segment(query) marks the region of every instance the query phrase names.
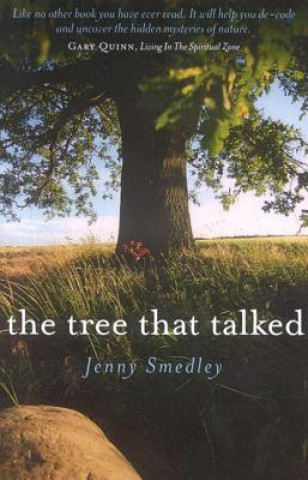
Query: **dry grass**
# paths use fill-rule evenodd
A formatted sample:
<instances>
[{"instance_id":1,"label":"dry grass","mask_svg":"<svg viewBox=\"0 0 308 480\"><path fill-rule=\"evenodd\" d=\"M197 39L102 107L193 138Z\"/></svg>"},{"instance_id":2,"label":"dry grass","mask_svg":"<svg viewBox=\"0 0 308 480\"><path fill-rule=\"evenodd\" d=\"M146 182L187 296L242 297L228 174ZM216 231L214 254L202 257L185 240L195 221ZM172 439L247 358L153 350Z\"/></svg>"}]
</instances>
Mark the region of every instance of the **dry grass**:
<instances>
[{"instance_id":1,"label":"dry grass","mask_svg":"<svg viewBox=\"0 0 308 480\"><path fill-rule=\"evenodd\" d=\"M22 280L23 278L40 275L48 268L67 262L81 253L85 253L93 251L100 252L112 252L114 246L110 244L101 244L97 245L73 245L61 246L61 245L41 247L6 247L0 248L0 280Z\"/></svg>"},{"instance_id":2,"label":"dry grass","mask_svg":"<svg viewBox=\"0 0 308 480\"><path fill-rule=\"evenodd\" d=\"M260 237L204 240L198 242L203 255L210 261L218 262L220 266L224 263L236 263L243 266L248 262L252 265L280 264L287 265L290 261L308 266L308 236L286 236L282 237ZM112 253L114 249L114 244L61 245L41 247L37 246L31 247L0 247L0 280L20 280L26 277L39 275L52 266L60 265L83 253Z\"/></svg>"},{"instance_id":3,"label":"dry grass","mask_svg":"<svg viewBox=\"0 0 308 480\"><path fill-rule=\"evenodd\" d=\"M254 264L262 266L277 264L284 265L296 262L304 263L308 266L308 237L304 236L300 237L290 236L284 237L256 237L248 238L218 239L198 242L202 253L207 259L220 263L237 263L240 265L246 265L248 261L253 266Z\"/></svg>"}]
</instances>

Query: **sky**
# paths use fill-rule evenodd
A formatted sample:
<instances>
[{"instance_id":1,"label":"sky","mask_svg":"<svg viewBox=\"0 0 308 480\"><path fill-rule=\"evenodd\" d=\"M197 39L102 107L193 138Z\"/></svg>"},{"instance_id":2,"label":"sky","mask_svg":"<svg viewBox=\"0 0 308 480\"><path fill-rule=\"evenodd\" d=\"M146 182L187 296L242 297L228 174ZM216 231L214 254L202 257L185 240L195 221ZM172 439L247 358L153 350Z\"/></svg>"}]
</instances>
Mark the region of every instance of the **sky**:
<instances>
[{"instance_id":1,"label":"sky","mask_svg":"<svg viewBox=\"0 0 308 480\"><path fill-rule=\"evenodd\" d=\"M221 205L205 187L199 194L200 206L190 204L190 210L194 237L212 238L222 236L255 235L294 235L299 231L300 225L299 216L302 208L308 208L308 196L295 213L287 217L271 213L263 213L262 208L264 197L256 198L253 193L242 194L229 211L224 211ZM96 206L98 217L97 221L89 227L88 219L75 217L63 218L55 218L46 222L40 211L33 208L22 212L20 222L10 222L0 219L0 226L1 234L0 245L20 246L80 243L95 239L97 241L116 241L119 222L119 193L116 193L112 200L96 199ZM299 104L292 103L277 86L274 86L268 95L263 95L259 101L259 107L263 109L266 115L271 117L275 120L282 120L301 129L308 141L308 120L307 116L300 122L300 108ZM308 229L303 229L302 234L308 234Z\"/></svg>"}]
</instances>

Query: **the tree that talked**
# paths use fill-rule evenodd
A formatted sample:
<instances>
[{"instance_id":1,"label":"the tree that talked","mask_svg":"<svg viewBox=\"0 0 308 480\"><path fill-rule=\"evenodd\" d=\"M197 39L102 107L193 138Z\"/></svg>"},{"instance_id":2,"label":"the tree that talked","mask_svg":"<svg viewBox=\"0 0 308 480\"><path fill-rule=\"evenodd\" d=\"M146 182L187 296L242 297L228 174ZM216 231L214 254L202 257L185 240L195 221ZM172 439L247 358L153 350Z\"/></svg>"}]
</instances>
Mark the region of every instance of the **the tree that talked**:
<instances>
[{"instance_id":1,"label":"the tree that talked","mask_svg":"<svg viewBox=\"0 0 308 480\"><path fill-rule=\"evenodd\" d=\"M120 148L121 170L121 194L119 244L135 239L141 241L155 251L190 248L194 244L188 208L187 165L195 171L197 184L205 182L227 206L242 192L253 190L260 195L269 192L271 196L263 208L288 214L302 200L307 184L307 166L303 160L306 144L296 128L263 116L255 107L256 101L276 80L293 99L302 100L303 114L307 106L307 62L305 56L305 30L307 10L295 2L264 2L253 8L248 1L194 2L179 1L135 2L91 2L91 9L86 1L78 2L79 14L93 9L114 12L114 17L98 21L78 19L74 21L83 31L69 35L57 33L55 28L68 26L67 19L55 19L55 11L75 11L74 1L30 1L2 3L0 89L0 187L0 213L14 219L20 208L33 205L43 209L47 215L75 213L93 215L92 200L99 179L98 164L100 160L110 167L112 185L119 165L110 151L112 147ZM119 8L124 12L138 12L133 34L90 35L88 25L114 25L119 22ZM171 45L173 49L159 52L150 48L140 52L141 40L150 45ZM153 27L152 34L138 34L138 25L150 23ZM29 19L11 18L15 7L16 15L24 8L32 14ZM141 21L141 12L158 11L158 17ZM94 51L84 51L82 45L96 43ZM131 29L132 20L122 18L121 23ZM134 45L134 50L126 50L119 44ZM263 10L273 12L275 17L266 18ZM188 18L192 7L196 13L194 20ZM227 192L223 188L225 177L229 178ZM227 17L217 19L219 8ZM215 36L205 31L215 27ZM216 7L215 19L209 16ZM68 48L68 41L73 41L72 50Z\"/></svg>"}]
</instances>

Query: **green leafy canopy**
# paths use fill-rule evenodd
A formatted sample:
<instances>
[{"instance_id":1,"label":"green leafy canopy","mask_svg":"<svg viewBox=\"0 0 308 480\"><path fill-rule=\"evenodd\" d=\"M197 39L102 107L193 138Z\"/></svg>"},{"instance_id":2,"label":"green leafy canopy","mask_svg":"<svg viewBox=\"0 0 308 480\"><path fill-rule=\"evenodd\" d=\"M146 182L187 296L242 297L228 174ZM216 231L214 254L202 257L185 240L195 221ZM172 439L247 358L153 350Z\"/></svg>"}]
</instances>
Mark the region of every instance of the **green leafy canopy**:
<instances>
[{"instance_id":1,"label":"green leafy canopy","mask_svg":"<svg viewBox=\"0 0 308 480\"><path fill-rule=\"evenodd\" d=\"M239 193L254 190L259 196L269 191L272 197L264 206L265 210L273 209L286 214L295 209L308 185L307 163L303 160L308 148L300 132L293 127L263 116L262 112L256 110L256 102L262 93L269 91L274 82L279 82L284 92L294 100L301 101L303 115L308 109L308 69L306 25L308 9L295 5L296 15L294 21L244 21L252 33L241 37L228 36L228 42L241 42L240 52L202 51L195 54L177 53L163 55L139 53L130 57L117 52L106 56L94 53L85 57L71 53L64 49L63 37L54 35L53 21L21 22L16 30L8 29L9 17L13 4L18 7L18 2L5 1L1 6L3 33L0 74L0 213L9 218L16 218L18 209L33 205L43 209L48 216L55 214L67 215L74 209L78 214L95 215L91 198L97 193L97 183L99 179L98 161L102 159L111 171L109 186L116 186L120 158L110 154L112 145L119 149L121 135L116 111L126 97L133 96L138 104L156 112L156 128L181 128L186 131L187 140L192 146L188 159L195 172L197 186L204 182L213 189L226 206L230 205ZM251 2L219 2L222 8L232 7L252 11ZM195 42L212 44L225 41L226 37L223 33L217 37L189 38ZM160 9L188 8L189 2L161 2ZM271 6L275 11L288 8L288 2L262 2L258 8ZM39 8L44 2L20 2L29 9ZM223 181L226 177L233 181L228 192L223 190ZM49 0L43 5L46 10L54 8L59 2ZM135 2L125 2L125 9L135 9ZM195 2L194 7L204 11L204 2ZM72 8L73 2L61 2L62 8ZM109 9L116 8L121 2L109 4ZM80 2L80 8L86 9L86 2ZM233 27L238 26L238 20L233 20ZM230 25L230 20L225 20L225 26Z\"/></svg>"}]
</instances>

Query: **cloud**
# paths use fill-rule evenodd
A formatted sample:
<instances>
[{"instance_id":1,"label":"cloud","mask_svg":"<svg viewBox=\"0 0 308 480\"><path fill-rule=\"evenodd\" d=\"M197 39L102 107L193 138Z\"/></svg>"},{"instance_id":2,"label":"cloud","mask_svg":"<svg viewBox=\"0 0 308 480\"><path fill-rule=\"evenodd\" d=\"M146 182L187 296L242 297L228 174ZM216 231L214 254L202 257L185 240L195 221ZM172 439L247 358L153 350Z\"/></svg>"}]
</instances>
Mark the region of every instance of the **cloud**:
<instances>
[{"instance_id":1,"label":"cloud","mask_svg":"<svg viewBox=\"0 0 308 480\"><path fill-rule=\"evenodd\" d=\"M255 197L252 192L242 195L229 211L224 211L220 203L213 198L202 203L200 207L194 205L191 208L191 214L194 236L201 237L235 236L242 235L294 235L299 231L300 225L299 217L300 209L287 217L271 213L265 213L261 210L265 199ZM307 233L307 229L306 230L301 233Z\"/></svg>"},{"instance_id":2,"label":"cloud","mask_svg":"<svg viewBox=\"0 0 308 480\"><path fill-rule=\"evenodd\" d=\"M99 217L95 223L89 226L87 219L74 217L70 218L61 218L53 219L47 222L36 218L35 219L27 218L17 223L9 223L5 222L1 224L1 245L41 245L60 244L72 242L79 242L85 240L91 236L96 237L98 241L115 241L118 230L118 218L115 216L106 216L104 217Z\"/></svg>"}]
</instances>

